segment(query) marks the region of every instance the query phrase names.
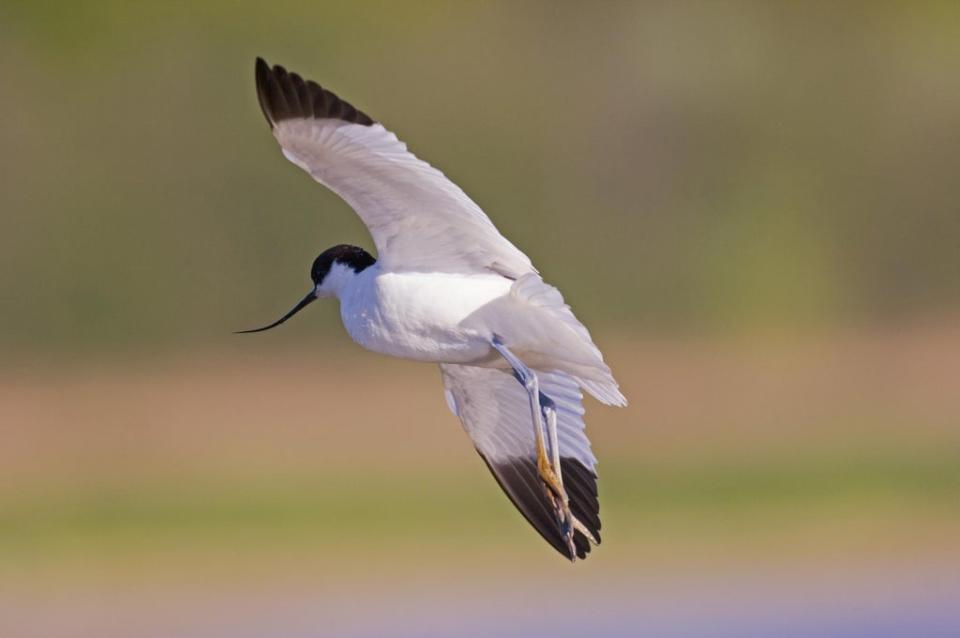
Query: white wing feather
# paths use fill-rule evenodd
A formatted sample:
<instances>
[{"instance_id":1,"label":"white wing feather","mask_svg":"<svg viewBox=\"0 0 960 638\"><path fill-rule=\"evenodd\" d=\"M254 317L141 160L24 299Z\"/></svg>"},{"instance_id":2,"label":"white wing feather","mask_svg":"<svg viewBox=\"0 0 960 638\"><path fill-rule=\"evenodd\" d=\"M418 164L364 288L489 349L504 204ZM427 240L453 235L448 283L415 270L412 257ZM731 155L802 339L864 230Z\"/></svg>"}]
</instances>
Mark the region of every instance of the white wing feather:
<instances>
[{"instance_id":1,"label":"white wing feather","mask_svg":"<svg viewBox=\"0 0 960 638\"><path fill-rule=\"evenodd\" d=\"M478 451L491 463L518 458L536 459L534 432L527 393L511 374L497 369L448 364L440 364L448 405L459 418ZM566 374L536 371L541 391L556 402L558 438L560 456L574 458L591 471L595 470L596 461L585 433L584 414L581 391L576 380Z\"/></svg>"},{"instance_id":2,"label":"white wing feather","mask_svg":"<svg viewBox=\"0 0 960 638\"><path fill-rule=\"evenodd\" d=\"M496 272L514 278L534 270L529 258L502 236L484 212L455 184L440 171L414 156L397 137L378 123L367 126L334 119L289 119L276 124L274 133L286 157L346 201L366 224L374 241L382 267L392 271Z\"/></svg>"},{"instance_id":3,"label":"white wing feather","mask_svg":"<svg viewBox=\"0 0 960 638\"><path fill-rule=\"evenodd\" d=\"M533 426L526 390L509 373L494 369L448 364L440 364L448 404L461 421L472 441L506 495L543 538L562 554L572 558L538 474ZM582 395L576 380L564 373L536 371L542 392L554 400L557 411L558 443L564 484L572 513L589 532L595 542L599 542L601 526L595 469L596 461L584 431ZM573 537L576 557L585 558L592 544L581 530L576 530Z\"/></svg>"}]
</instances>

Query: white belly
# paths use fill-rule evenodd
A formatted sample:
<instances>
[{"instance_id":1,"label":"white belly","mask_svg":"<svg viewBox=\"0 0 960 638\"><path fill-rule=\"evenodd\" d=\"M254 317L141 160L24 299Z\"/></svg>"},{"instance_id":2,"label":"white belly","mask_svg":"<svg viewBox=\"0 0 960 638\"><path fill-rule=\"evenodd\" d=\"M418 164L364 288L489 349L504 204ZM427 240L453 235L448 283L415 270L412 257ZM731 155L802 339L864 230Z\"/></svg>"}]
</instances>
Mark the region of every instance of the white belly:
<instances>
[{"instance_id":1,"label":"white belly","mask_svg":"<svg viewBox=\"0 0 960 638\"><path fill-rule=\"evenodd\" d=\"M507 294L513 282L498 275L466 275L435 273L383 273L375 266L361 273L341 295L341 316L348 333L355 342L370 350L402 358L431 362L472 363L491 358L490 335L464 325L472 314L488 303Z\"/></svg>"}]
</instances>

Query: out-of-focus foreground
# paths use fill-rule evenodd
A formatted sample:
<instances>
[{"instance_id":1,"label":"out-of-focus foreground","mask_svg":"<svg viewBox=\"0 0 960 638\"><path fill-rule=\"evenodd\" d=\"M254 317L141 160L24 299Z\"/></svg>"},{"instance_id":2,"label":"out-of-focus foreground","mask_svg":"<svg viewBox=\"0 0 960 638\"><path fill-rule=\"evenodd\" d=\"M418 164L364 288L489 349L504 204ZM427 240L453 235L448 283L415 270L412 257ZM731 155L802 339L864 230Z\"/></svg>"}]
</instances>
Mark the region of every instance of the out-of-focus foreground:
<instances>
[{"instance_id":1,"label":"out-of-focus foreground","mask_svg":"<svg viewBox=\"0 0 960 638\"><path fill-rule=\"evenodd\" d=\"M960 161L960 9L950 3L824 7L606 4L603 9L539 3L434 4L302 3L33 3L9 0L0 9L0 309L0 636L584 636L845 636L956 635L960 630L960 392L960 185L954 176ZM604 543L588 560L572 567L543 543L502 496L444 404L435 368L382 358L347 345L333 303L317 304L280 331L242 338L228 333L273 317L303 293L311 258L335 242L371 245L362 226L343 204L282 159L258 111L251 77L255 54L321 81L385 123L466 189L568 299L596 336L632 404L624 411L588 404L588 428L599 458Z\"/></svg>"}]
</instances>

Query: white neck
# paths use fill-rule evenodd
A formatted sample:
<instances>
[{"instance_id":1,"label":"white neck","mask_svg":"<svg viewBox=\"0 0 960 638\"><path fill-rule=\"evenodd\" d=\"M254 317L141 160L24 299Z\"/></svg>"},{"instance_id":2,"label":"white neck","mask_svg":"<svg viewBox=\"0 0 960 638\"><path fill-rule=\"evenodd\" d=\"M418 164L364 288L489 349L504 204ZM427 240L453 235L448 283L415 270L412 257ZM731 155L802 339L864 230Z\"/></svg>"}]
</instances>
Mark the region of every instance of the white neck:
<instances>
[{"instance_id":1,"label":"white neck","mask_svg":"<svg viewBox=\"0 0 960 638\"><path fill-rule=\"evenodd\" d=\"M324 279L321 285L316 287L316 293L317 297L328 297L335 296L339 299L347 287L356 280L358 275L351 267L336 261L331 267Z\"/></svg>"}]
</instances>

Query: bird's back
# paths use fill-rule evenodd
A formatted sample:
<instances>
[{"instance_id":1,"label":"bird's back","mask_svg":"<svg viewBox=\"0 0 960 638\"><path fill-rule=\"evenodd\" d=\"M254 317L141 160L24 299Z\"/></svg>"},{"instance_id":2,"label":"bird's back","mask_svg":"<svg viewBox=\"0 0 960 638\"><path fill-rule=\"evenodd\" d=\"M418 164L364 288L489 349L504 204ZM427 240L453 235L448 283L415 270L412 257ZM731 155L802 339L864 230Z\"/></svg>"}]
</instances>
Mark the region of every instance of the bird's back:
<instances>
[{"instance_id":1,"label":"bird's back","mask_svg":"<svg viewBox=\"0 0 960 638\"><path fill-rule=\"evenodd\" d=\"M512 282L498 275L469 275L453 273L385 272L376 266L360 274L341 296L341 317L353 341L370 350L401 358L440 363L480 364L491 357L490 335L470 323L470 318L482 308L509 294Z\"/></svg>"}]
</instances>

